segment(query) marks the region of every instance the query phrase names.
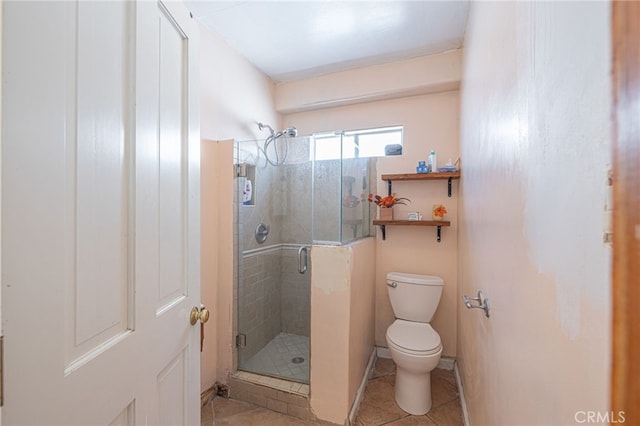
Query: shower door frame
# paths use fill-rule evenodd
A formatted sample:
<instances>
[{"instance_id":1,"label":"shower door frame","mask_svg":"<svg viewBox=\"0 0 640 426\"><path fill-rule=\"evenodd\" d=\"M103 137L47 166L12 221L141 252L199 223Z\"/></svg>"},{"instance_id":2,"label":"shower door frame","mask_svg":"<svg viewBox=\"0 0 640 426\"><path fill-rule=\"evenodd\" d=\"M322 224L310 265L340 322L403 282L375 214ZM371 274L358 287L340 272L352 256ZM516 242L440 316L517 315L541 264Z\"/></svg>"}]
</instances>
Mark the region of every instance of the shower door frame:
<instances>
[{"instance_id":1,"label":"shower door frame","mask_svg":"<svg viewBox=\"0 0 640 426\"><path fill-rule=\"evenodd\" d=\"M296 149L291 149L291 157L284 165L274 166L266 163L261 156L259 145L262 141L234 141L234 162L238 165L246 160L242 150L249 146L255 155L251 160L255 166L253 187L255 196L253 205L243 205L241 200L242 176L234 178L234 291L236 295L234 322L235 341L234 360L234 369L309 384L309 359L308 348L302 368L306 368L305 378L300 379L300 369L294 368L295 375L277 374L274 370L257 369L250 365L251 358L271 341L289 329L283 318L283 304L292 305L286 298L291 292L285 291L298 274L297 251L299 247L307 247L311 244L312 208L311 183L313 164L307 152L302 154L303 161L295 162ZM294 233L288 228L287 215L298 210L307 211L305 224L289 228L308 228L308 236L300 241L291 241ZM263 245L259 244L250 236L259 222L269 226L269 235ZM306 168L306 189L295 179L290 178L287 174ZM306 295L306 305L310 306L310 260L303 285L308 289ZM306 328L307 348L310 334L310 307L298 316L306 317ZM294 138L288 143L297 143L301 138ZM277 334L275 328L275 321L279 321ZM278 310L280 314L274 315L273 309ZM293 328L299 331L303 324ZM300 200L301 196L306 196L305 200ZM291 361L299 356L291 356Z\"/></svg>"}]
</instances>

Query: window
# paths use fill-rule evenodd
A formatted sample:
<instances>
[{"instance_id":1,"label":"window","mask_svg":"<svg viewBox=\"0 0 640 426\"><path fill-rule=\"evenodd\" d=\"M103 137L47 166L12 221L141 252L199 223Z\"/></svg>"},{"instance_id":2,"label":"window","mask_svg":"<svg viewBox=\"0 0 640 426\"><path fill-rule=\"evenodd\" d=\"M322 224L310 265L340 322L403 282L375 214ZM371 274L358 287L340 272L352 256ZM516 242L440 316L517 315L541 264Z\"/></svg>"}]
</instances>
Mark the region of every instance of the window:
<instances>
[{"instance_id":1,"label":"window","mask_svg":"<svg viewBox=\"0 0 640 426\"><path fill-rule=\"evenodd\" d=\"M403 126L396 126L390 127L332 133L315 134L315 160L322 160L341 159L341 153L343 159L373 157L391 155L400 155L402 151Z\"/></svg>"}]
</instances>

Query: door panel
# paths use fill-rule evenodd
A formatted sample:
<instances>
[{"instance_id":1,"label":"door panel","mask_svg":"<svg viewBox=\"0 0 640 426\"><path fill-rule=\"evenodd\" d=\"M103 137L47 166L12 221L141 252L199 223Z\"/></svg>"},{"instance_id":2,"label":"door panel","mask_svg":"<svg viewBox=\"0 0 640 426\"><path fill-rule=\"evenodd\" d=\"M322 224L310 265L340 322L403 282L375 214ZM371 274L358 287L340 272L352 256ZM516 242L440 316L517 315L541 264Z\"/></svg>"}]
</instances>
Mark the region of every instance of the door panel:
<instances>
[{"instance_id":1,"label":"door panel","mask_svg":"<svg viewBox=\"0 0 640 426\"><path fill-rule=\"evenodd\" d=\"M157 381L158 385L159 413L158 417L160 420L159 424L169 426L179 424L186 424L187 420L186 415L186 396L187 394L186 389L187 385L186 381L187 371L186 348L175 358L169 364L159 375Z\"/></svg>"},{"instance_id":2,"label":"door panel","mask_svg":"<svg viewBox=\"0 0 640 426\"><path fill-rule=\"evenodd\" d=\"M133 426L135 423L135 399L112 421L109 424L109 426Z\"/></svg>"},{"instance_id":3,"label":"door panel","mask_svg":"<svg viewBox=\"0 0 640 426\"><path fill-rule=\"evenodd\" d=\"M129 194L133 192L128 179L131 172L130 154L133 143L133 135L130 128L134 103L133 92L128 89L134 72L132 50L125 47L132 41L134 9L132 4L94 4L79 3L71 12L78 23L76 46L69 49L67 64L73 66L67 81L68 130L66 134L66 174L70 177L66 182L65 195L69 232L66 239L71 279L67 281L66 297L69 310L68 351L71 367L90 353L95 357L119 340L115 338L128 332L133 321L129 318L130 296L133 292L131 256L128 239L130 222L129 207Z\"/></svg>"},{"instance_id":4,"label":"door panel","mask_svg":"<svg viewBox=\"0 0 640 426\"><path fill-rule=\"evenodd\" d=\"M199 424L199 326L189 325L189 310L199 304L199 155L196 27L180 2L69 2L5 2L3 11L2 200L2 272L5 390L3 421L7 424L51 425L146 424Z\"/></svg>"},{"instance_id":5,"label":"door panel","mask_svg":"<svg viewBox=\"0 0 640 426\"><path fill-rule=\"evenodd\" d=\"M188 132L184 105L187 88L187 73L186 52L188 48L188 42L184 34L165 7L159 3L159 29L160 33L159 58L159 130L160 178L159 196L160 204L160 239L164 244L160 248L159 314L186 295L186 282L184 250L186 214L184 210L186 193L186 167L185 156L187 152Z\"/></svg>"},{"instance_id":6,"label":"door panel","mask_svg":"<svg viewBox=\"0 0 640 426\"><path fill-rule=\"evenodd\" d=\"M148 345L154 349L144 360L149 372L144 404L140 399L136 400L136 424L199 424L199 324L192 328L188 321L191 308L200 304L199 245L199 134L197 84L197 45L195 24L181 3L138 2L138 9L146 19L138 22L136 52L145 51L147 61L138 62L136 93L143 96L138 99L136 134L136 282L153 283L136 293L136 307L143 313L136 316L136 331L139 323L149 324ZM142 253L137 247L146 247Z\"/></svg>"}]
</instances>

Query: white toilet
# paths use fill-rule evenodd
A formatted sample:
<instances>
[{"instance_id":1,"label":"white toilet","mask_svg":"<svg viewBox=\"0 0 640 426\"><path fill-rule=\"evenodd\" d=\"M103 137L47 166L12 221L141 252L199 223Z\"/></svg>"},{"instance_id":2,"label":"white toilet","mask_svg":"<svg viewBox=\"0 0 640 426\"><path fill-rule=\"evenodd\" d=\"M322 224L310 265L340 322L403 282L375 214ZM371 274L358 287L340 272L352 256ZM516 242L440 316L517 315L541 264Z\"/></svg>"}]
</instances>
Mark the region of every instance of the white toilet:
<instances>
[{"instance_id":1,"label":"white toilet","mask_svg":"<svg viewBox=\"0 0 640 426\"><path fill-rule=\"evenodd\" d=\"M440 336L429 324L439 304L444 283L442 277L391 272L387 274L387 282L389 297L396 319L386 332L386 339L392 358L396 365L395 399L400 408L413 415L422 415L428 412L432 406L430 376L430 372L436 367L441 357L442 349Z\"/></svg>"}]
</instances>

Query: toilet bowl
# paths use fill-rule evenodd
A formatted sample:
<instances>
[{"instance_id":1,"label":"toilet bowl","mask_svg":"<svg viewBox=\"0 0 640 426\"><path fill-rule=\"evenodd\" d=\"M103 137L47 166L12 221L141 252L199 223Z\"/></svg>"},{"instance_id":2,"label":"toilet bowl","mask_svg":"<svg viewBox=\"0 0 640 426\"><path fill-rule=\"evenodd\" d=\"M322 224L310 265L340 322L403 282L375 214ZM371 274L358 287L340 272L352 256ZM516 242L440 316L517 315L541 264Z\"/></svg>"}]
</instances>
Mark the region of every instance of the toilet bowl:
<instances>
[{"instance_id":1,"label":"toilet bowl","mask_svg":"<svg viewBox=\"0 0 640 426\"><path fill-rule=\"evenodd\" d=\"M387 275L388 292L396 320L387 328L386 341L396 368L395 399L400 408L410 414L417 415L426 414L432 407L430 373L437 365L443 351L440 337L429 323L438 306L444 282L441 277L392 272Z\"/></svg>"},{"instance_id":2,"label":"toilet bowl","mask_svg":"<svg viewBox=\"0 0 640 426\"><path fill-rule=\"evenodd\" d=\"M437 366L442 354L442 347L439 335L431 328L430 324L411 322L397 319L387 330L386 336L387 344L396 367L395 399L399 407L410 414L417 415L426 414L432 406L430 372Z\"/></svg>"}]
</instances>

